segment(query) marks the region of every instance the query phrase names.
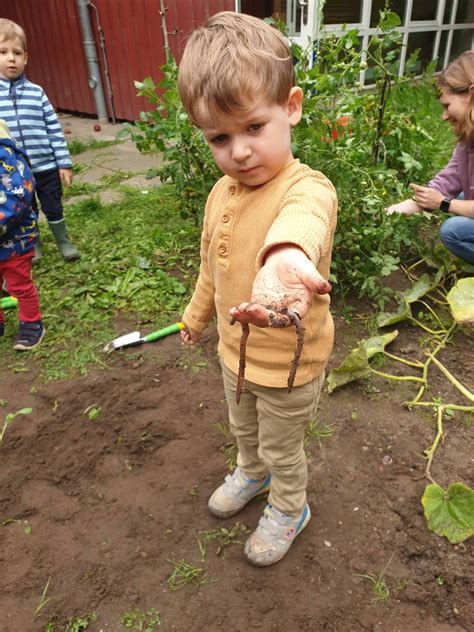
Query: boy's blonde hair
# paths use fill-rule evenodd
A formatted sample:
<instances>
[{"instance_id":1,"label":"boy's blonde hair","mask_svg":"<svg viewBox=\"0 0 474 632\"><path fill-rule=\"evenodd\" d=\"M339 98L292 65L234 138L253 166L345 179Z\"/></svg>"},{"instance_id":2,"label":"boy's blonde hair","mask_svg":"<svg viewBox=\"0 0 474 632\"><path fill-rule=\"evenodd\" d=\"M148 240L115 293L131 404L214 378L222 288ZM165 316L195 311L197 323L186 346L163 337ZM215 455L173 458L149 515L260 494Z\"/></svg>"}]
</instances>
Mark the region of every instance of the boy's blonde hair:
<instances>
[{"instance_id":1,"label":"boy's blonde hair","mask_svg":"<svg viewBox=\"0 0 474 632\"><path fill-rule=\"evenodd\" d=\"M22 27L10 20L5 18L0 18L0 41L4 41L13 40L19 38L22 44L24 52L27 50L27 44L26 35Z\"/></svg>"},{"instance_id":2,"label":"boy's blonde hair","mask_svg":"<svg viewBox=\"0 0 474 632\"><path fill-rule=\"evenodd\" d=\"M212 16L201 26L192 33L186 45L179 68L178 81L178 89L184 107L192 122L196 124L196 110L202 102L227 114L236 109L245 109L248 105L253 93L257 93L269 102L281 105L287 101L291 89L295 84L295 79L291 54L288 44L285 38L278 30L261 20L249 15L230 12L221 12Z\"/></svg>"},{"instance_id":3,"label":"boy's blonde hair","mask_svg":"<svg viewBox=\"0 0 474 632\"><path fill-rule=\"evenodd\" d=\"M440 76L437 82L438 87L441 91L445 90L455 94L470 94L470 100L465 119L458 137L459 141L464 144L471 144L474 140L474 51L466 51L452 62L447 67Z\"/></svg>"}]
</instances>

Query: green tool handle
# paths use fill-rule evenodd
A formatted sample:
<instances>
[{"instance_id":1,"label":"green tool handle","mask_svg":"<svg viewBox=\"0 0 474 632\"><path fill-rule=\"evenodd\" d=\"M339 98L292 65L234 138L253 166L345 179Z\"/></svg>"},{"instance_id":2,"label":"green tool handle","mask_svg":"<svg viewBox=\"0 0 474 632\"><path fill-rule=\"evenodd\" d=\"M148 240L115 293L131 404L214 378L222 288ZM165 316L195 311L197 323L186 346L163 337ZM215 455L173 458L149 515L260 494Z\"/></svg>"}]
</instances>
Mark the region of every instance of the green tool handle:
<instances>
[{"instance_id":1,"label":"green tool handle","mask_svg":"<svg viewBox=\"0 0 474 632\"><path fill-rule=\"evenodd\" d=\"M147 343L160 339L167 336L171 334L177 333L186 327L183 322L179 322L172 325L166 327L162 329L144 336L143 341Z\"/></svg>"},{"instance_id":2,"label":"green tool handle","mask_svg":"<svg viewBox=\"0 0 474 632\"><path fill-rule=\"evenodd\" d=\"M7 296L0 299L0 303L1 309L7 309L17 307L18 303L18 299L14 297L10 296Z\"/></svg>"}]
</instances>

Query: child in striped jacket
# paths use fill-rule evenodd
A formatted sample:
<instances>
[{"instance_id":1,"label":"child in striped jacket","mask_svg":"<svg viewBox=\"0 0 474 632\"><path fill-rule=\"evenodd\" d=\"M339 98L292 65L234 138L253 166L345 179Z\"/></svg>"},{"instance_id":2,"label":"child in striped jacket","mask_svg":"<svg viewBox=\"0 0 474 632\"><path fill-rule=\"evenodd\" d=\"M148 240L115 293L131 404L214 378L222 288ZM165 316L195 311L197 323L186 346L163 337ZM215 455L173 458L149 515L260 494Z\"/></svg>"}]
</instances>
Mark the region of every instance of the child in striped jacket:
<instances>
[{"instance_id":1,"label":"child in striped jacket","mask_svg":"<svg viewBox=\"0 0 474 632\"><path fill-rule=\"evenodd\" d=\"M67 261L78 259L80 255L68 236L61 199L62 193L62 184L69 186L72 182L72 163L61 126L53 109L43 89L25 78L24 71L28 58L25 31L11 20L0 18L0 118L6 122L14 139L27 153L36 182L36 193L51 230L63 257ZM35 262L42 256L39 240L35 248ZM37 211L36 198L33 204Z\"/></svg>"}]
</instances>

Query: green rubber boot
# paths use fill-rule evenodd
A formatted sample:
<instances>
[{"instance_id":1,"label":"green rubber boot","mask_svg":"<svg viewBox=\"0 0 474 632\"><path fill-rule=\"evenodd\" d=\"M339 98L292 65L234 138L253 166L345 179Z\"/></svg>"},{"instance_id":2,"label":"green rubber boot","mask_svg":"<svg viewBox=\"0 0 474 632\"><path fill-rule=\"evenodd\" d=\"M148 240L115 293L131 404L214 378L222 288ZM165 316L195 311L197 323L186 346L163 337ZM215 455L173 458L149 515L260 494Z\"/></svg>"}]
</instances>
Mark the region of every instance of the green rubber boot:
<instances>
[{"instance_id":1,"label":"green rubber boot","mask_svg":"<svg viewBox=\"0 0 474 632\"><path fill-rule=\"evenodd\" d=\"M70 242L66 226L65 219L53 222L47 222L55 239L62 256L65 261L73 261L80 258L80 254L74 245Z\"/></svg>"},{"instance_id":2,"label":"green rubber boot","mask_svg":"<svg viewBox=\"0 0 474 632\"><path fill-rule=\"evenodd\" d=\"M38 237L36 245L35 243L34 250L34 256L32 260L32 265L38 264L43 255L41 236L39 234Z\"/></svg>"}]
</instances>

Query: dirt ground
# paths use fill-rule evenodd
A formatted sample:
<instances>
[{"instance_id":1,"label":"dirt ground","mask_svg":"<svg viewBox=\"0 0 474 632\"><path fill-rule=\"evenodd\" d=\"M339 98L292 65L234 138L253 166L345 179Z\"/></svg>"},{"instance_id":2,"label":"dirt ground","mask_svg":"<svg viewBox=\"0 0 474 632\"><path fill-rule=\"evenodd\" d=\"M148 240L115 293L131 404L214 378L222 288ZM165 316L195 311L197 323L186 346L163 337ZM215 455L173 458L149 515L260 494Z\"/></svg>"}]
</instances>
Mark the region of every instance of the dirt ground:
<instances>
[{"instance_id":1,"label":"dirt ground","mask_svg":"<svg viewBox=\"0 0 474 632\"><path fill-rule=\"evenodd\" d=\"M206 334L201 353L182 347L176 337L109 356L109 369L95 370L83 378L40 385L33 372L1 375L0 395L17 409L31 405L34 413L14 420L0 444L0 632L43 632L48 621L58 622L55 630L65 630L67 619L95 611L99 616L86 630L116 632L126 629L120 618L137 607L143 613L153 608L161 613L161 630L245 632L256 628L264 631L393 632L460 632L474 629L474 567L473 540L455 546L427 530L420 501L425 485L423 452L434 440L435 424L426 411L405 409L402 403L416 392L414 385L374 379L352 384L322 398L318 422L332 428L332 436L310 444L308 498L314 517L281 563L261 570L247 565L237 541L219 551L218 542L207 542L205 560L200 562L199 533L241 524L235 539L243 542L258 520L264 502L253 502L236 517L220 522L207 512L207 498L226 473L226 438L216 425L226 423L226 411L216 354L216 337L213 329ZM442 486L458 480L474 487L474 427L457 418L448 424L445 440L436 453L432 474ZM457 333L454 345L444 350L439 357L471 390L474 384L473 333ZM209 583L170 590L166 582L177 560L203 568ZM337 340L331 367L336 366L364 331L336 316ZM423 354L410 329L402 326L391 352ZM465 403L434 368L430 373L431 390L451 402ZM390 592L386 600L376 600L373 588L379 574ZM33 617L48 579L47 603ZM101 410L96 420L88 417L92 406Z\"/></svg>"}]
</instances>

